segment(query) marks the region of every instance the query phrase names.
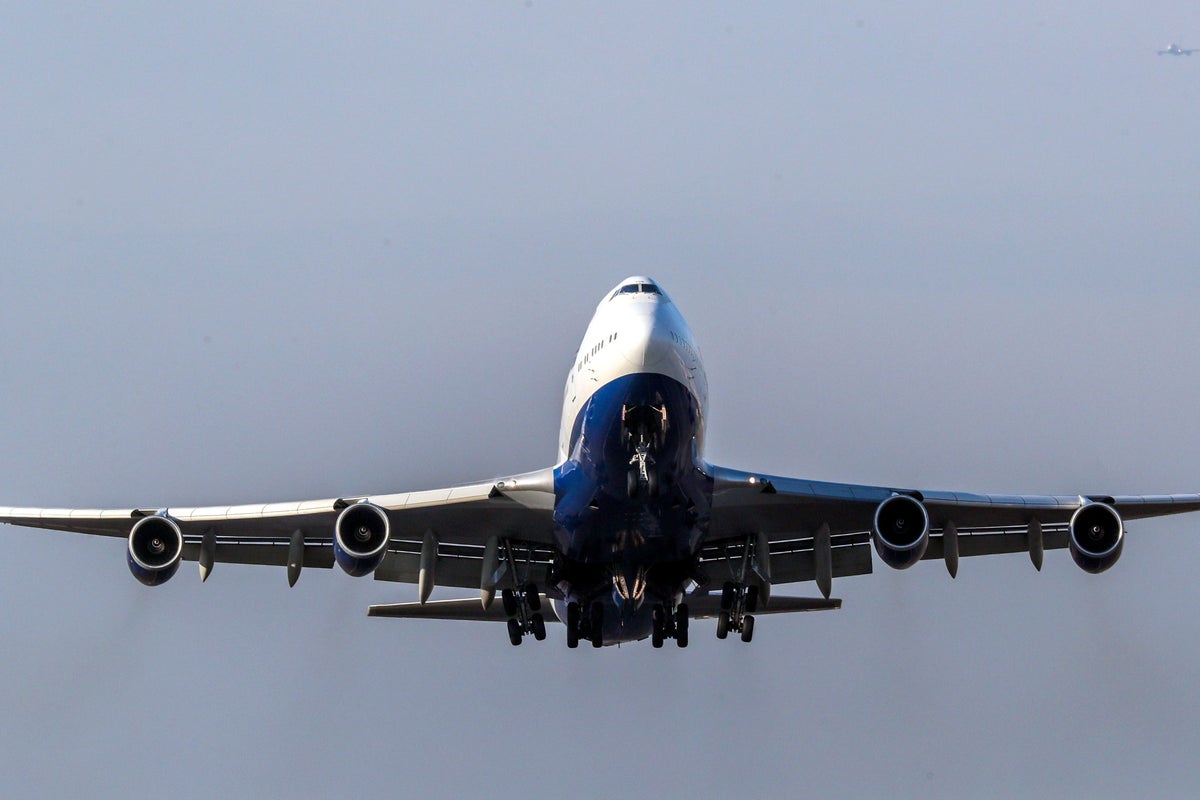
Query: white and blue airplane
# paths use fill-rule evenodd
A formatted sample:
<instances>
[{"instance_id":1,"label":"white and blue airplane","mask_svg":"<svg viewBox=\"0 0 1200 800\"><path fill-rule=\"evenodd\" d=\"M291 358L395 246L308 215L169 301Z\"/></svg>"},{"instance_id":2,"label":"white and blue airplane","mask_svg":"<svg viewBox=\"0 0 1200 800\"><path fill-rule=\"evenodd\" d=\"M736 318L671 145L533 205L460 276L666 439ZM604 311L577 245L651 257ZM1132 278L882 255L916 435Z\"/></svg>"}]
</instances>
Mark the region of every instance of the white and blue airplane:
<instances>
[{"instance_id":1,"label":"white and blue airplane","mask_svg":"<svg viewBox=\"0 0 1200 800\"><path fill-rule=\"evenodd\" d=\"M204 580L218 561L284 566L293 585L304 567L340 567L351 575L418 584L418 602L370 606L372 616L503 621L515 646L528 634L544 640L547 620L564 622L568 647L587 641L596 647L650 638L656 648L669 639L687 646L690 619L714 618L719 639L733 632L749 643L756 615L840 608L830 596L833 578L871 573L873 552L890 568L905 569L924 559L942 559L953 577L961 557L1025 551L1040 570L1044 550L1067 548L1080 568L1098 574L1115 564L1125 543L1125 521L1200 510L1200 495L988 495L821 482L718 467L704 459L707 379L697 344L678 309L653 279L631 276L604 296L591 321L565 387L556 466L486 482L430 491L255 505L104 510L0 508L0 521L18 525L125 538L128 568L145 585L159 585L174 575L183 559L197 561ZM435 585L479 589L480 599L429 601ZM814 581L821 597L786 597L773 593L774 584Z\"/></svg>"}]
</instances>

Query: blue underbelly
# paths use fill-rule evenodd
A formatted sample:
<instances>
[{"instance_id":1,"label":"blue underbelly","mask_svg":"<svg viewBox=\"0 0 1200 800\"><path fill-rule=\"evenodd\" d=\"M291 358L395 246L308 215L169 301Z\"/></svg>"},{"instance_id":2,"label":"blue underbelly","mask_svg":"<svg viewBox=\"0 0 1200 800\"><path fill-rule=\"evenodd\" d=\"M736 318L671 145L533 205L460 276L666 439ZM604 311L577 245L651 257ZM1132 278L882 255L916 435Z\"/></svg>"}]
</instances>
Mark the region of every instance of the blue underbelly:
<instances>
[{"instance_id":1,"label":"blue underbelly","mask_svg":"<svg viewBox=\"0 0 1200 800\"><path fill-rule=\"evenodd\" d=\"M564 557L577 563L618 566L634 581L639 566L645 569L662 562L677 562L693 558L706 530L711 502L711 481L699 470L698 453L703 436L702 412L694 395L680 381L658 374L636 374L622 377L601 387L585 404L574 421L568 460L555 472L555 516L557 544ZM646 468L640 470L637 454L637 430L656 426L651 436L644 436ZM653 425L640 427L632 423L635 413L652 417Z\"/></svg>"}]
</instances>

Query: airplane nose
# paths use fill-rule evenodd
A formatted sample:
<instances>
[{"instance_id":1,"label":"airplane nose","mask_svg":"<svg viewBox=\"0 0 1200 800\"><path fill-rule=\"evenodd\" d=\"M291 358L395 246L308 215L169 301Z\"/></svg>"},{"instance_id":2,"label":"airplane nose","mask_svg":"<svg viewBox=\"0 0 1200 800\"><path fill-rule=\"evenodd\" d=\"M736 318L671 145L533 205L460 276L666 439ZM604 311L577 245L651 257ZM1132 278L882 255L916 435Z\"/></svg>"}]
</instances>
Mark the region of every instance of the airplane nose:
<instances>
[{"instance_id":1,"label":"airplane nose","mask_svg":"<svg viewBox=\"0 0 1200 800\"><path fill-rule=\"evenodd\" d=\"M645 313L639 313L622 326L618 340L624 357L635 367L648 368L656 366L666 359L672 348L672 340L670 328L654 309L647 309Z\"/></svg>"}]
</instances>

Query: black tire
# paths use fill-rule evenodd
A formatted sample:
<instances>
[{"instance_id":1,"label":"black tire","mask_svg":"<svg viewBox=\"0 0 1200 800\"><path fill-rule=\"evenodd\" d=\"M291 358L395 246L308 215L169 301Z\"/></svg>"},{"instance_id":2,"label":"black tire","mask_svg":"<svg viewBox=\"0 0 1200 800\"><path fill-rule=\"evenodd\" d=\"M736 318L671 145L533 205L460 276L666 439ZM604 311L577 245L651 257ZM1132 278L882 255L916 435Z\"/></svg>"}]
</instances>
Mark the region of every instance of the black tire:
<instances>
[{"instance_id":1,"label":"black tire","mask_svg":"<svg viewBox=\"0 0 1200 800\"><path fill-rule=\"evenodd\" d=\"M749 613L753 613L757 610L757 606L759 594L759 589L758 585L752 585L747 588L745 598L745 612Z\"/></svg>"},{"instance_id":2,"label":"black tire","mask_svg":"<svg viewBox=\"0 0 1200 800\"><path fill-rule=\"evenodd\" d=\"M722 611L727 611L731 610L736 599L736 586L731 582L725 582L722 589L721 603L720 607Z\"/></svg>"},{"instance_id":3,"label":"black tire","mask_svg":"<svg viewBox=\"0 0 1200 800\"><path fill-rule=\"evenodd\" d=\"M676 607L675 620L675 630L677 637L681 632L686 635L689 627L689 609L687 603L681 603Z\"/></svg>"},{"instance_id":4,"label":"black tire","mask_svg":"<svg viewBox=\"0 0 1200 800\"><path fill-rule=\"evenodd\" d=\"M539 611L542 607L537 585L531 581L525 588L525 598L529 609L534 612Z\"/></svg>"},{"instance_id":5,"label":"black tire","mask_svg":"<svg viewBox=\"0 0 1200 800\"><path fill-rule=\"evenodd\" d=\"M636 499L639 493L640 481L638 473L636 469L630 469L627 473L627 494L630 499Z\"/></svg>"},{"instance_id":6,"label":"black tire","mask_svg":"<svg viewBox=\"0 0 1200 800\"><path fill-rule=\"evenodd\" d=\"M689 634L686 626L675 631L675 639L676 643L679 648L685 648L688 646Z\"/></svg>"},{"instance_id":7,"label":"black tire","mask_svg":"<svg viewBox=\"0 0 1200 800\"><path fill-rule=\"evenodd\" d=\"M717 638L722 640L726 639L729 631L730 621L730 613L724 610L718 613L716 633Z\"/></svg>"},{"instance_id":8,"label":"black tire","mask_svg":"<svg viewBox=\"0 0 1200 800\"><path fill-rule=\"evenodd\" d=\"M592 644L594 648L598 648L602 646L603 642L603 632L604 610L602 603L593 603L590 609L590 622L589 631Z\"/></svg>"},{"instance_id":9,"label":"black tire","mask_svg":"<svg viewBox=\"0 0 1200 800\"><path fill-rule=\"evenodd\" d=\"M546 633L544 617L539 613L532 614L531 623L532 631L534 636L537 641L543 641L546 637Z\"/></svg>"},{"instance_id":10,"label":"black tire","mask_svg":"<svg viewBox=\"0 0 1200 800\"><path fill-rule=\"evenodd\" d=\"M658 474L654 471L648 471L647 478L647 493L648 497L654 498L658 496L659 486Z\"/></svg>"},{"instance_id":11,"label":"black tire","mask_svg":"<svg viewBox=\"0 0 1200 800\"><path fill-rule=\"evenodd\" d=\"M507 623L508 632L510 641L513 646L518 646L521 644L523 636L520 624L516 619L509 619Z\"/></svg>"},{"instance_id":12,"label":"black tire","mask_svg":"<svg viewBox=\"0 0 1200 800\"><path fill-rule=\"evenodd\" d=\"M503 608L506 615L511 618L517 614L517 599L513 590L509 589L503 589L501 595Z\"/></svg>"},{"instance_id":13,"label":"black tire","mask_svg":"<svg viewBox=\"0 0 1200 800\"><path fill-rule=\"evenodd\" d=\"M580 608L578 602L570 602L567 606L567 618L566 622L567 632L567 647L573 649L578 647L581 617Z\"/></svg>"},{"instance_id":14,"label":"black tire","mask_svg":"<svg viewBox=\"0 0 1200 800\"><path fill-rule=\"evenodd\" d=\"M741 640L746 643L751 642L753 636L754 626L754 617L749 615L745 615L742 622Z\"/></svg>"}]
</instances>

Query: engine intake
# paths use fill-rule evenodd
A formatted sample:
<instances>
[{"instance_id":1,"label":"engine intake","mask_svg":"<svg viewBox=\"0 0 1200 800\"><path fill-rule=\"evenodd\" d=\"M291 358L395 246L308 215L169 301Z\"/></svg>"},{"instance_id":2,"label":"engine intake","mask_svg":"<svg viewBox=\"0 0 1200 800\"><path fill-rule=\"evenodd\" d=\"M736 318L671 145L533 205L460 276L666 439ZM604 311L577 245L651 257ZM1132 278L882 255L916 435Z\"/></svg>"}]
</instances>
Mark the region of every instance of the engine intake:
<instances>
[{"instance_id":1,"label":"engine intake","mask_svg":"<svg viewBox=\"0 0 1200 800\"><path fill-rule=\"evenodd\" d=\"M166 516L148 516L137 522L130 532L127 551L127 561L131 572L137 580L149 587L167 582L176 572L181 560L183 549L183 535L176 521Z\"/></svg>"},{"instance_id":2,"label":"engine intake","mask_svg":"<svg viewBox=\"0 0 1200 800\"><path fill-rule=\"evenodd\" d=\"M1069 548L1072 558L1079 567L1090 573L1098 574L1112 567L1120 556L1123 546L1123 520L1113 507L1105 503L1093 502L1080 507L1071 518L1069 529Z\"/></svg>"},{"instance_id":3,"label":"engine intake","mask_svg":"<svg viewBox=\"0 0 1200 800\"><path fill-rule=\"evenodd\" d=\"M875 512L872 537L877 553L884 562L894 569L907 569L922 559L927 548L929 539L929 516L922 502L908 495L894 495L881 503Z\"/></svg>"},{"instance_id":4,"label":"engine intake","mask_svg":"<svg viewBox=\"0 0 1200 800\"><path fill-rule=\"evenodd\" d=\"M334 547L335 559L341 568L350 575L360 577L370 574L379 566L386 554L390 536L390 525L386 512L378 506L368 503L356 503L344 509L335 522Z\"/></svg>"}]
</instances>

